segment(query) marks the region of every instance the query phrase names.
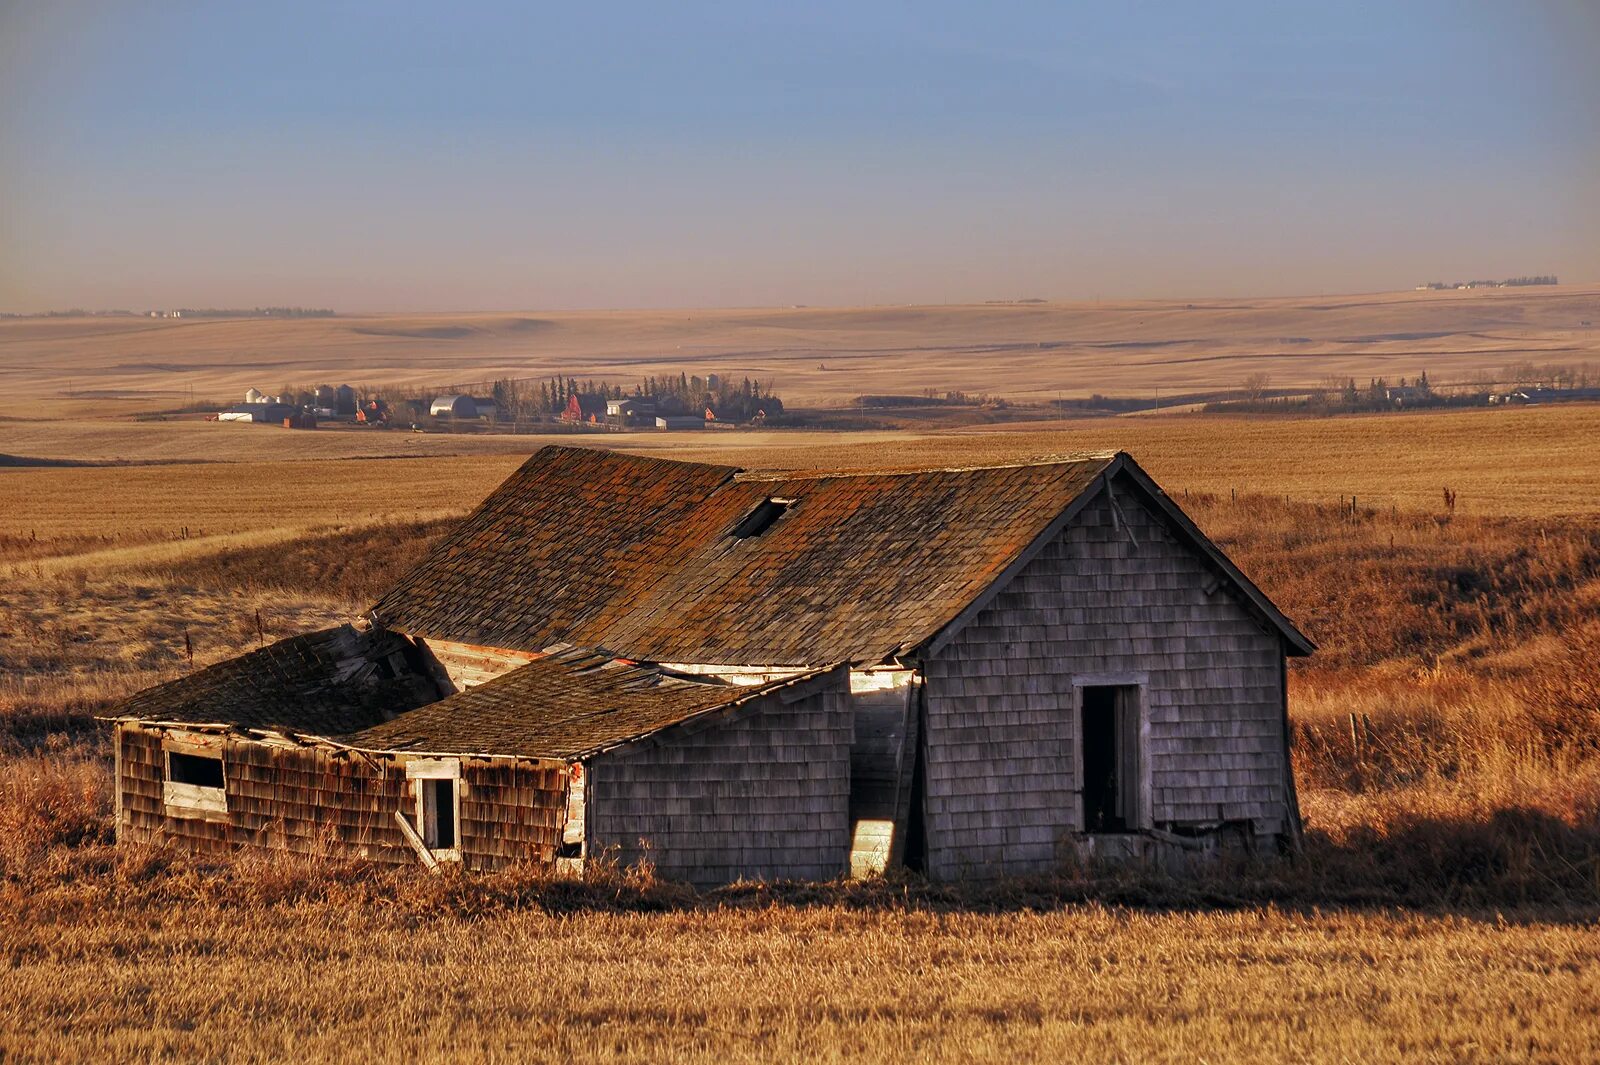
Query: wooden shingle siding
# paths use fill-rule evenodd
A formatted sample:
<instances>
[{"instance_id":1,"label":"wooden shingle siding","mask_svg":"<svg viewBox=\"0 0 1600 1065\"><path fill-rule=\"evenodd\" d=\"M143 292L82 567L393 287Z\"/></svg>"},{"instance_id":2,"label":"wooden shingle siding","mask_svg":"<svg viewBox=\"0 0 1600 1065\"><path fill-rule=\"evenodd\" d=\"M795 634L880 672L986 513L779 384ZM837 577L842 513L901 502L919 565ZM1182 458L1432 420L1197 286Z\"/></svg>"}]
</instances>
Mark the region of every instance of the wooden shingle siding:
<instances>
[{"instance_id":1,"label":"wooden shingle siding","mask_svg":"<svg viewBox=\"0 0 1600 1065\"><path fill-rule=\"evenodd\" d=\"M926 808L929 872L938 877L1048 870L1060 861L1081 826L1082 806L1074 768L1077 729L1074 679L1139 676L1147 715L1151 818L1157 828L1249 820L1258 834L1276 834L1284 827L1285 777L1280 681L1281 639L1216 582L1200 555L1174 537L1129 491L1117 491L1121 526L1104 494L1092 501L942 652L927 661Z\"/></svg>"},{"instance_id":2,"label":"wooden shingle siding","mask_svg":"<svg viewBox=\"0 0 1600 1065\"><path fill-rule=\"evenodd\" d=\"M701 729L670 730L649 743L620 748L592 760L586 785L590 856L613 855L625 866L644 860L652 861L661 875L703 885L748 878L827 880L844 874L849 846L849 772L853 722L846 671L837 669L824 688L788 704L778 695L767 696L734 717Z\"/></svg>"},{"instance_id":3,"label":"wooden shingle siding","mask_svg":"<svg viewBox=\"0 0 1600 1065\"><path fill-rule=\"evenodd\" d=\"M175 841L194 851L220 853L244 846L270 847L312 854L412 866L417 859L394 820L396 810L413 817L416 796L401 759L370 757L322 746L286 747L226 736L220 745L228 807L221 819L169 815L163 804L162 731L123 723L116 730L122 770L118 784L122 815L120 839L153 844ZM516 862L553 863L565 807L565 768L513 759L463 759L460 833L464 864L472 868L495 868Z\"/></svg>"},{"instance_id":4,"label":"wooden shingle siding","mask_svg":"<svg viewBox=\"0 0 1600 1065\"><path fill-rule=\"evenodd\" d=\"M567 806L567 768L562 766L507 759L462 759L461 836L464 863L470 868L494 869L518 862L552 868L563 831Z\"/></svg>"}]
</instances>

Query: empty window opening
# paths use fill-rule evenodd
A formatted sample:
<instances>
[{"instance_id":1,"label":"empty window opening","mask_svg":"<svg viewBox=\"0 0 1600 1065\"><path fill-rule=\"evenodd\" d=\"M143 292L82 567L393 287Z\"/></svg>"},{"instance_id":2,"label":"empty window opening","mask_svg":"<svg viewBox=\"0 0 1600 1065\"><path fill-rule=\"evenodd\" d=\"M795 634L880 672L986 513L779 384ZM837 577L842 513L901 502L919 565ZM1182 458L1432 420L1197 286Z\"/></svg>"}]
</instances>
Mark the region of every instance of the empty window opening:
<instances>
[{"instance_id":1,"label":"empty window opening","mask_svg":"<svg viewBox=\"0 0 1600 1065\"><path fill-rule=\"evenodd\" d=\"M168 782L205 788L224 789L223 763L220 757L211 757L174 751L168 751Z\"/></svg>"},{"instance_id":2,"label":"empty window opening","mask_svg":"<svg viewBox=\"0 0 1600 1065\"><path fill-rule=\"evenodd\" d=\"M185 818L222 819L227 813L224 767L220 756L165 747L165 776L162 787L163 807L166 815Z\"/></svg>"},{"instance_id":3,"label":"empty window opening","mask_svg":"<svg viewBox=\"0 0 1600 1065\"><path fill-rule=\"evenodd\" d=\"M737 539L748 539L763 535L787 511L794 501L790 499L768 498L760 503L733 528L731 535Z\"/></svg>"},{"instance_id":4,"label":"empty window opening","mask_svg":"<svg viewBox=\"0 0 1600 1065\"><path fill-rule=\"evenodd\" d=\"M456 817L456 780L452 778L420 779L416 783L421 790L422 835L425 845L431 850L453 850L458 847Z\"/></svg>"},{"instance_id":5,"label":"empty window opening","mask_svg":"<svg viewBox=\"0 0 1600 1065\"><path fill-rule=\"evenodd\" d=\"M1141 773L1139 742L1139 703L1137 686L1086 686L1081 689L1082 706L1080 727L1084 831L1091 833L1116 833L1136 831L1141 825L1140 797Z\"/></svg>"}]
</instances>

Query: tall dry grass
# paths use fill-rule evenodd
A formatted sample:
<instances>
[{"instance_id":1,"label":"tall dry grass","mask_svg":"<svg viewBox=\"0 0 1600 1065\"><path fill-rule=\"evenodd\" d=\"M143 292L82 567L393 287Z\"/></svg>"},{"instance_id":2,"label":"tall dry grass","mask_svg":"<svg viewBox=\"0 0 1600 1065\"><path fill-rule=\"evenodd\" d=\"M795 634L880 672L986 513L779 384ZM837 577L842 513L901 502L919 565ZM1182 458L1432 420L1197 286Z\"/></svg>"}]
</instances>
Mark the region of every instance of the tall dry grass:
<instances>
[{"instance_id":1,"label":"tall dry grass","mask_svg":"<svg viewBox=\"0 0 1600 1065\"><path fill-rule=\"evenodd\" d=\"M1600 1050L1600 756L1595 749L1600 630L1591 619L1598 571L1595 533L1582 524L1494 521L1195 496L1187 506L1324 647L1290 674L1298 776L1309 827L1304 854L1290 861L1246 860L1182 881L1136 870L1084 868L996 884L931 884L912 878L828 884L742 884L699 894L641 871L597 866L580 882L527 871L435 877L304 855L246 854L223 860L111 845L110 757L90 716L130 689L188 670L185 631L201 664L253 646L257 608L269 636L319 625L361 604L421 554L438 523L324 532L282 548L246 545L203 554L184 567L153 559L127 570L8 580L0 608L0 1054L8 1060L413 1058L694 1062L758 1059L981 1060L1592 1060Z\"/></svg>"},{"instance_id":2,"label":"tall dry grass","mask_svg":"<svg viewBox=\"0 0 1600 1065\"><path fill-rule=\"evenodd\" d=\"M1273 910L1147 914L1097 906L1001 914L758 906L660 913L416 910L332 901L257 906L180 902L126 919L107 920L87 908L61 921L25 920L0 948L0 1050L19 1060L361 1060L708 1063L760 1061L1421 1061L1589 1061L1600 1042L1594 934L1574 926L1386 913L1299 914Z\"/></svg>"}]
</instances>

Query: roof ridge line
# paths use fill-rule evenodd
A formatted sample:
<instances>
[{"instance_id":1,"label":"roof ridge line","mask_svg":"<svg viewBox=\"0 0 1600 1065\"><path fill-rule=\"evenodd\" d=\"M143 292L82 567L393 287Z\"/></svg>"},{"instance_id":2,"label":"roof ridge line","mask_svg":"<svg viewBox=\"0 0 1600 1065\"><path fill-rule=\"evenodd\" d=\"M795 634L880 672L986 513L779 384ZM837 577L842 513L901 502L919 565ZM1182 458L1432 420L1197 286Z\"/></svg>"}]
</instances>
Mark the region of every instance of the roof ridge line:
<instances>
[{"instance_id":1,"label":"roof ridge line","mask_svg":"<svg viewBox=\"0 0 1600 1065\"><path fill-rule=\"evenodd\" d=\"M732 478L736 481L758 481L837 477L865 477L910 476L933 473L950 473L1021 469L1038 467L1071 465L1102 460L1111 461L1124 452L1118 449L1100 451L1060 453L1047 455L1032 459L1001 463L878 469L871 468L816 469L781 470L777 469L739 470Z\"/></svg>"}]
</instances>

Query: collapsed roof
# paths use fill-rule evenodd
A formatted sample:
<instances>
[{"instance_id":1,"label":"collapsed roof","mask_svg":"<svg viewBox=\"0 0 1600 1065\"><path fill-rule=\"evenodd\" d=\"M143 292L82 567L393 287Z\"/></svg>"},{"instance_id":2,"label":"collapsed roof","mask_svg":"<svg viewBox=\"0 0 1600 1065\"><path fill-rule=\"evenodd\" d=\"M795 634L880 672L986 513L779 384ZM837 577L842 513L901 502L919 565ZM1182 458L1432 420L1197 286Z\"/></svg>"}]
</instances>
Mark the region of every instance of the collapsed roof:
<instances>
[{"instance_id":1,"label":"collapsed roof","mask_svg":"<svg viewBox=\"0 0 1600 1065\"><path fill-rule=\"evenodd\" d=\"M109 719L197 725L223 725L242 729L331 735L360 730L438 698L437 686L425 674L413 668L408 652L412 645L401 636L379 630L360 631L348 624L290 638L205 668L193 674L139 692L119 705Z\"/></svg>"},{"instance_id":2,"label":"collapsed roof","mask_svg":"<svg viewBox=\"0 0 1600 1065\"><path fill-rule=\"evenodd\" d=\"M446 755L499 754L572 760L640 739L668 728L723 711L729 712L783 689L795 688L827 671L814 670L759 685L737 685L706 678L677 677L659 669L620 662L584 649L542 657L489 681L360 732L340 738L340 744L365 750Z\"/></svg>"},{"instance_id":3,"label":"collapsed roof","mask_svg":"<svg viewBox=\"0 0 1600 1065\"><path fill-rule=\"evenodd\" d=\"M791 697L810 693L808 682L829 672L818 668L756 685L731 684L712 677L679 676L658 668L620 662L587 649L558 649L490 681L440 699L440 691L424 670L414 668L417 650L404 636L376 630L363 632L346 625L287 639L137 694L119 706L108 719L264 734L378 753L503 756L572 760L644 738L672 727L736 711L772 694Z\"/></svg>"}]
</instances>

